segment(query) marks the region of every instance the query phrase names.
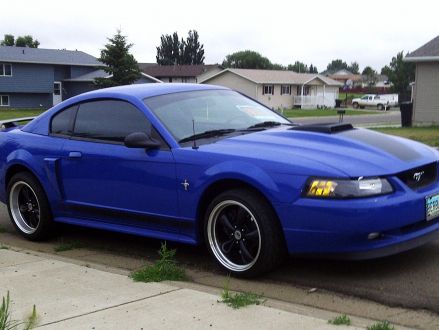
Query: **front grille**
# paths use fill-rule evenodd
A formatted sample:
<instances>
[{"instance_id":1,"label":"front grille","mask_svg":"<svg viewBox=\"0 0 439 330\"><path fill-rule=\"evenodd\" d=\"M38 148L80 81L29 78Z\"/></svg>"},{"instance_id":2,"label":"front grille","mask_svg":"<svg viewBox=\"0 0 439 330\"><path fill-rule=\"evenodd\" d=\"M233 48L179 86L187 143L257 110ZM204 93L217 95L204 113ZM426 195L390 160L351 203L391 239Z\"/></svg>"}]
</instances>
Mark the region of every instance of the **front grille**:
<instances>
[{"instance_id":1,"label":"front grille","mask_svg":"<svg viewBox=\"0 0 439 330\"><path fill-rule=\"evenodd\" d=\"M402 172L397 175L399 179L405 183L408 186L413 189L418 189L429 185L433 183L437 180L437 162L415 168Z\"/></svg>"}]
</instances>

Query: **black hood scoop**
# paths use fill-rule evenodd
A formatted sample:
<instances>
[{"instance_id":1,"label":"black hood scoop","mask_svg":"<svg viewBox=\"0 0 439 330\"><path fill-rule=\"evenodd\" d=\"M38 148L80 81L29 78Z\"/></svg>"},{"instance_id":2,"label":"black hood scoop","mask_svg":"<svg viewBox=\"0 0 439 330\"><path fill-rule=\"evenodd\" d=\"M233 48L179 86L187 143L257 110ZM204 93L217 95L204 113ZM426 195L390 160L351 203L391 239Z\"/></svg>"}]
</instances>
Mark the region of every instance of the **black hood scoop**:
<instances>
[{"instance_id":1,"label":"black hood scoop","mask_svg":"<svg viewBox=\"0 0 439 330\"><path fill-rule=\"evenodd\" d=\"M316 124L312 124L297 126L290 128L292 130L307 131L331 134L342 132L350 130L352 130L355 128L349 123L320 123Z\"/></svg>"}]
</instances>

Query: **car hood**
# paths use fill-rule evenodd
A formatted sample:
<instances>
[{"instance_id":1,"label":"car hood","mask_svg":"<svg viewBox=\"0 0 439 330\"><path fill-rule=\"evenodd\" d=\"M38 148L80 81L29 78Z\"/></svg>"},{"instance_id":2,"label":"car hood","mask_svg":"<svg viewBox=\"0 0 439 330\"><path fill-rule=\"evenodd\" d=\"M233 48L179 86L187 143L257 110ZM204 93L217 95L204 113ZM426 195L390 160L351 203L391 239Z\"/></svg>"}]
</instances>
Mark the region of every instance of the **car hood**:
<instances>
[{"instance_id":1,"label":"car hood","mask_svg":"<svg viewBox=\"0 0 439 330\"><path fill-rule=\"evenodd\" d=\"M302 174L313 175L318 173L353 177L390 175L430 163L438 161L439 157L439 152L423 144L406 139L388 135L361 128L356 128L334 133L326 133L292 129L282 127L223 139L215 143L201 146L203 151L240 156L252 160L269 161L285 165L285 167L276 167L283 171L293 167Z\"/></svg>"}]
</instances>

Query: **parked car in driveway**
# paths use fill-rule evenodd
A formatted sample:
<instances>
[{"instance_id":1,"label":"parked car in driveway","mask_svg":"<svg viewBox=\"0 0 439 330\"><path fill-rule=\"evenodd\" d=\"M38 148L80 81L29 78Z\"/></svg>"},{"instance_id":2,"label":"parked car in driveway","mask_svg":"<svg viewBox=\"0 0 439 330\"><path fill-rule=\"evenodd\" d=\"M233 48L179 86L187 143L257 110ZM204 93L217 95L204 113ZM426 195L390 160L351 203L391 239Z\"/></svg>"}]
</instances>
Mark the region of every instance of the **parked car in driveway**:
<instances>
[{"instance_id":1,"label":"parked car in driveway","mask_svg":"<svg viewBox=\"0 0 439 330\"><path fill-rule=\"evenodd\" d=\"M286 254L321 254L347 258L372 258L392 254L416 247L439 237L439 213L438 152L420 143L359 128L345 123L296 125L268 108L234 91L218 86L187 84L150 84L118 87L94 91L64 101L23 126L16 126L17 120L5 121L0 135L0 200L7 204L11 221L21 235L30 240L41 240L53 233L54 223L58 222L192 244L205 243L211 254L225 270L239 276L253 276L271 270L281 262Z\"/></svg>"}]
</instances>

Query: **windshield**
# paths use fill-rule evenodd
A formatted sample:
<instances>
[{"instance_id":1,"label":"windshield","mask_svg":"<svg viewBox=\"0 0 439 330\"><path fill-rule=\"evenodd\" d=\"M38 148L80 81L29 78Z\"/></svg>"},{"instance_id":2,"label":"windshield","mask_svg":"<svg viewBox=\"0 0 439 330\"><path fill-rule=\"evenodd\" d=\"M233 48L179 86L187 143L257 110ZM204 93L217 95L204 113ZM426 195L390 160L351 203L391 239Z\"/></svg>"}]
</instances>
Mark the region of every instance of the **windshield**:
<instances>
[{"instance_id":1,"label":"windshield","mask_svg":"<svg viewBox=\"0 0 439 330\"><path fill-rule=\"evenodd\" d=\"M246 97L236 92L228 90L206 90L200 91L183 92L158 96L145 99L144 102L168 129L177 141L183 140L196 134L214 130L239 130L246 129L259 123L268 122L274 122L282 124L290 124L290 122L273 111Z\"/></svg>"}]
</instances>

